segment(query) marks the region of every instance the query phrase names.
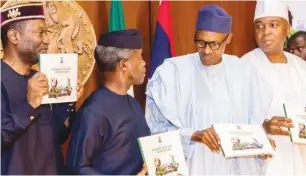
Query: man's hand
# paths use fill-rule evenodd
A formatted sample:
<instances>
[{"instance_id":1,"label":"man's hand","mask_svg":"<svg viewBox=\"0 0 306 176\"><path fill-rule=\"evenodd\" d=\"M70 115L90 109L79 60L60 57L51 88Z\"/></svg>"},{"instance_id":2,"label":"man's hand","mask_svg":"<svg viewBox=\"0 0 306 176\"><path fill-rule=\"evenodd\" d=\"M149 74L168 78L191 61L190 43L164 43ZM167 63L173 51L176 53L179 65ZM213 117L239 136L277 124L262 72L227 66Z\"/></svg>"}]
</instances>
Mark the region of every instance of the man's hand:
<instances>
[{"instance_id":1,"label":"man's hand","mask_svg":"<svg viewBox=\"0 0 306 176\"><path fill-rule=\"evenodd\" d=\"M220 152L220 140L214 129L212 127L202 131L198 131L193 134L191 138L193 141L200 142L205 144L209 147L211 151L216 152Z\"/></svg>"},{"instance_id":2,"label":"man's hand","mask_svg":"<svg viewBox=\"0 0 306 176\"><path fill-rule=\"evenodd\" d=\"M136 175L141 176L147 175L146 174L148 170L146 164L143 164L143 167L141 171Z\"/></svg>"},{"instance_id":3,"label":"man's hand","mask_svg":"<svg viewBox=\"0 0 306 176\"><path fill-rule=\"evenodd\" d=\"M271 120L265 121L263 124L263 126L265 130L268 134L277 135L291 135L291 133L287 130L280 128L283 127L292 128L293 126L292 120L288 118L284 117L274 116Z\"/></svg>"},{"instance_id":4,"label":"man's hand","mask_svg":"<svg viewBox=\"0 0 306 176\"><path fill-rule=\"evenodd\" d=\"M77 99L78 99L82 96L84 92L84 88L81 82L78 80L77 85Z\"/></svg>"},{"instance_id":5,"label":"man's hand","mask_svg":"<svg viewBox=\"0 0 306 176\"><path fill-rule=\"evenodd\" d=\"M274 150L276 149L276 145L274 140L269 138L268 139Z\"/></svg>"},{"instance_id":6,"label":"man's hand","mask_svg":"<svg viewBox=\"0 0 306 176\"><path fill-rule=\"evenodd\" d=\"M266 159L274 157L270 154L262 154L261 157L262 158L266 160ZM276 146L275 141L269 138L268 139L269 141L274 150L276 149Z\"/></svg>"},{"instance_id":7,"label":"man's hand","mask_svg":"<svg viewBox=\"0 0 306 176\"><path fill-rule=\"evenodd\" d=\"M27 99L29 103L33 108L37 108L41 104L43 96L47 94L49 89L48 81L45 75L46 74L40 73L42 72L37 72L36 74L31 77L28 81L27 86Z\"/></svg>"}]
</instances>

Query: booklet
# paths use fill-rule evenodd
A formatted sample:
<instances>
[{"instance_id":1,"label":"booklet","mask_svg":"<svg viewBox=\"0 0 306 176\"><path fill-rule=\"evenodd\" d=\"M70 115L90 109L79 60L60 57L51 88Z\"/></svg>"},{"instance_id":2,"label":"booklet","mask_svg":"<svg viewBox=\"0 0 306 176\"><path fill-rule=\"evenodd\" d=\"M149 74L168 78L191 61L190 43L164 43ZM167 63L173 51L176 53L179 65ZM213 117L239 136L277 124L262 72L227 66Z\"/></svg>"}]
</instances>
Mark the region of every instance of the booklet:
<instances>
[{"instance_id":1,"label":"booklet","mask_svg":"<svg viewBox=\"0 0 306 176\"><path fill-rule=\"evenodd\" d=\"M78 55L73 53L74 54L39 54L39 66L40 72L45 73L47 77L49 84L49 93L43 97L42 104L58 103L73 102L77 102L77 81L78 59Z\"/></svg>"},{"instance_id":2,"label":"booklet","mask_svg":"<svg viewBox=\"0 0 306 176\"><path fill-rule=\"evenodd\" d=\"M155 176L156 175L166 175L168 176L173 175L177 176L179 175L184 176L188 176L188 170L183 151L182 143L180 137L179 130L171 131L150 136L138 138L138 141L142 154L144 161L147 166L149 175Z\"/></svg>"},{"instance_id":3,"label":"booklet","mask_svg":"<svg viewBox=\"0 0 306 176\"><path fill-rule=\"evenodd\" d=\"M225 158L241 157L254 156L264 154L269 154L274 155L274 150L262 126L260 125L253 125L231 124L214 124L213 127L220 138L221 148Z\"/></svg>"},{"instance_id":4,"label":"booklet","mask_svg":"<svg viewBox=\"0 0 306 176\"><path fill-rule=\"evenodd\" d=\"M289 128L290 132L292 133L290 137L292 142L298 144L306 145L306 105L287 104L283 104L284 112L285 112L285 116L293 120L294 128Z\"/></svg>"}]
</instances>

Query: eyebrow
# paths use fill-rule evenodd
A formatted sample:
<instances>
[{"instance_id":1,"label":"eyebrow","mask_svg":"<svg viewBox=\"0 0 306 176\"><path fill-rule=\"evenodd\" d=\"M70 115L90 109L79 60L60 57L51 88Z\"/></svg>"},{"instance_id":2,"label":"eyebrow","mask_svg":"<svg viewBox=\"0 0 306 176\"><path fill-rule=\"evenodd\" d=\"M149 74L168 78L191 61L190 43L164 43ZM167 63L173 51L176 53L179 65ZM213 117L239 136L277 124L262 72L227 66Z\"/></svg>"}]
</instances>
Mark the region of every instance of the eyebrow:
<instances>
[{"instance_id":1,"label":"eyebrow","mask_svg":"<svg viewBox=\"0 0 306 176\"><path fill-rule=\"evenodd\" d=\"M197 39L196 37L195 41L202 41L210 43L218 43L222 41L223 40L219 41L215 41L217 40L212 41L208 41L200 39Z\"/></svg>"},{"instance_id":2,"label":"eyebrow","mask_svg":"<svg viewBox=\"0 0 306 176\"><path fill-rule=\"evenodd\" d=\"M280 20L270 20L267 22L280 22ZM260 20L258 21L256 21L255 24L262 23L264 23Z\"/></svg>"}]
</instances>

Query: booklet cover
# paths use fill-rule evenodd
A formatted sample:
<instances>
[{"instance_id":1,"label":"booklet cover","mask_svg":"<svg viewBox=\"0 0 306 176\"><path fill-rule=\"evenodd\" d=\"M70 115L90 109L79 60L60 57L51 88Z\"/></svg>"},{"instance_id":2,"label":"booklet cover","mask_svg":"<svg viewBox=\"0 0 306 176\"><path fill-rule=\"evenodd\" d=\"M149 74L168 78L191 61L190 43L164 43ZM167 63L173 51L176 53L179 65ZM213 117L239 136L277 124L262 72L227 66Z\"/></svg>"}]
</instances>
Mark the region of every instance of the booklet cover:
<instances>
[{"instance_id":1,"label":"booklet cover","mask_svg":"<svg viewBox=\"0 0 306 176\"><path fill-rule=\"evenodd\" d=\"M185 160L182 144L179 133L176 129L176 131L172 131L150 136L139 138L138 141L144 160L147 165L149 175L155 176L156 175L178 176L179 175L184 176L188 176L188 169Z\"/></svg>"},{"instance_id":2,"label":"booklet cover","mask_svg":"<svg viewBox=\"0 0 306 176\"><path fill-rule=\"evenodd\" d=\"M294 128L289 128L290 132L292 133L291 137L291 141L294 143L299 144L306 145L306 105L301 105L287 104L283 104L285 115L287 117L293 120Z\"/></svg>"},{"instance_id":3,"label":"booklet cover","mask_svg":"<svg viewBox=\"0 0 306 176\"><path fill-rule=\"evenodd\" d=\"M274 154L274 150L270 143L266 134L264 130L261 125L253 125L231 124L214 124L213 127L218 135L220 139L221 147L225 158L240 157L260 155L264 153L267 154Z\"/></svg>"},{"instance_id":4,"label":"booklet cover","mask_svg":"<svg viewBox=\"0 0 306 176\"><path fill-rule=\"evenodd\" d=\"M39 59L39 66L40 72L45 73L49 82L49 94L43 97L42 104L59 103L69 102L73 102L77 101L77 81L78 59L78 54L40 54Z\"/></svg>"}]
</instances>

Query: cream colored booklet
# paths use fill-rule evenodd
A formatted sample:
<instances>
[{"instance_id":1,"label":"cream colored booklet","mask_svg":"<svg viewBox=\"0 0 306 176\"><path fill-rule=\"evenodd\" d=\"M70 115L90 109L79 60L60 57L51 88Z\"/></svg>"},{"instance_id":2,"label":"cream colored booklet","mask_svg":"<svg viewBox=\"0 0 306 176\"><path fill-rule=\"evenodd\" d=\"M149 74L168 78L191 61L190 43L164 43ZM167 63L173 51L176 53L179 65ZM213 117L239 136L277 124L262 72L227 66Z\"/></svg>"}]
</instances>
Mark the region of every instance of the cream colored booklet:
<instances>
[{"instance_id":1,"label":"cream colored booklet","mask_svg":"<svg viewBox=\"0 0 306 176\"><path fill-rule=\"evenodd\" d=\"M150 136L139 138L138 141L144 160L148 168L148 172L150 176L161 175L165 175L169 176L171 175L176 176L180 175L187 176L188 174L188 169L185 160L182 144L179 133L176 129L176 131L172 131L158 134Z\"/></svg>"},{"instance_id":2,"label":"cream colored booklet","mask_svg":"<svg viewBox=\"0 0 306 176\"><path fill-rule=\"evenodd\" d=\"M213 127L218 135L220 139L221 147L225 158L239 157L252 156L264 154L274 154L274 150L270 143L266 134L264 130L261 125L252 125L232 124L214 124Z\"/></svg>"},{"instance_id":3,"label":"cream colored booklet","mask_svg":"<svg viewBox=\"0 0 306 176\"><path fill-rule=\"evenodd\" d=\"M77 101L77 81L78 59L78 55L73 53L74 54L40 54L39 59L39 66L40 72L45 73L47 77L49 84L49 94L43 97L42 104L58 103L73 102Z\"/></svg>"},{"instance_id":4,"label":"cream colored booklet","mask_svg":"<svg viewBox=\"0 0 306 176\"><path fill-rule=\"evenodd\" d=\"M290 104L283 104L285 115L287 117L293 120L294 128L291 128L289 129L291 133L291 140L292 142L297 144L306 145L306 105Z\"/></svg>"}]
</instances>

